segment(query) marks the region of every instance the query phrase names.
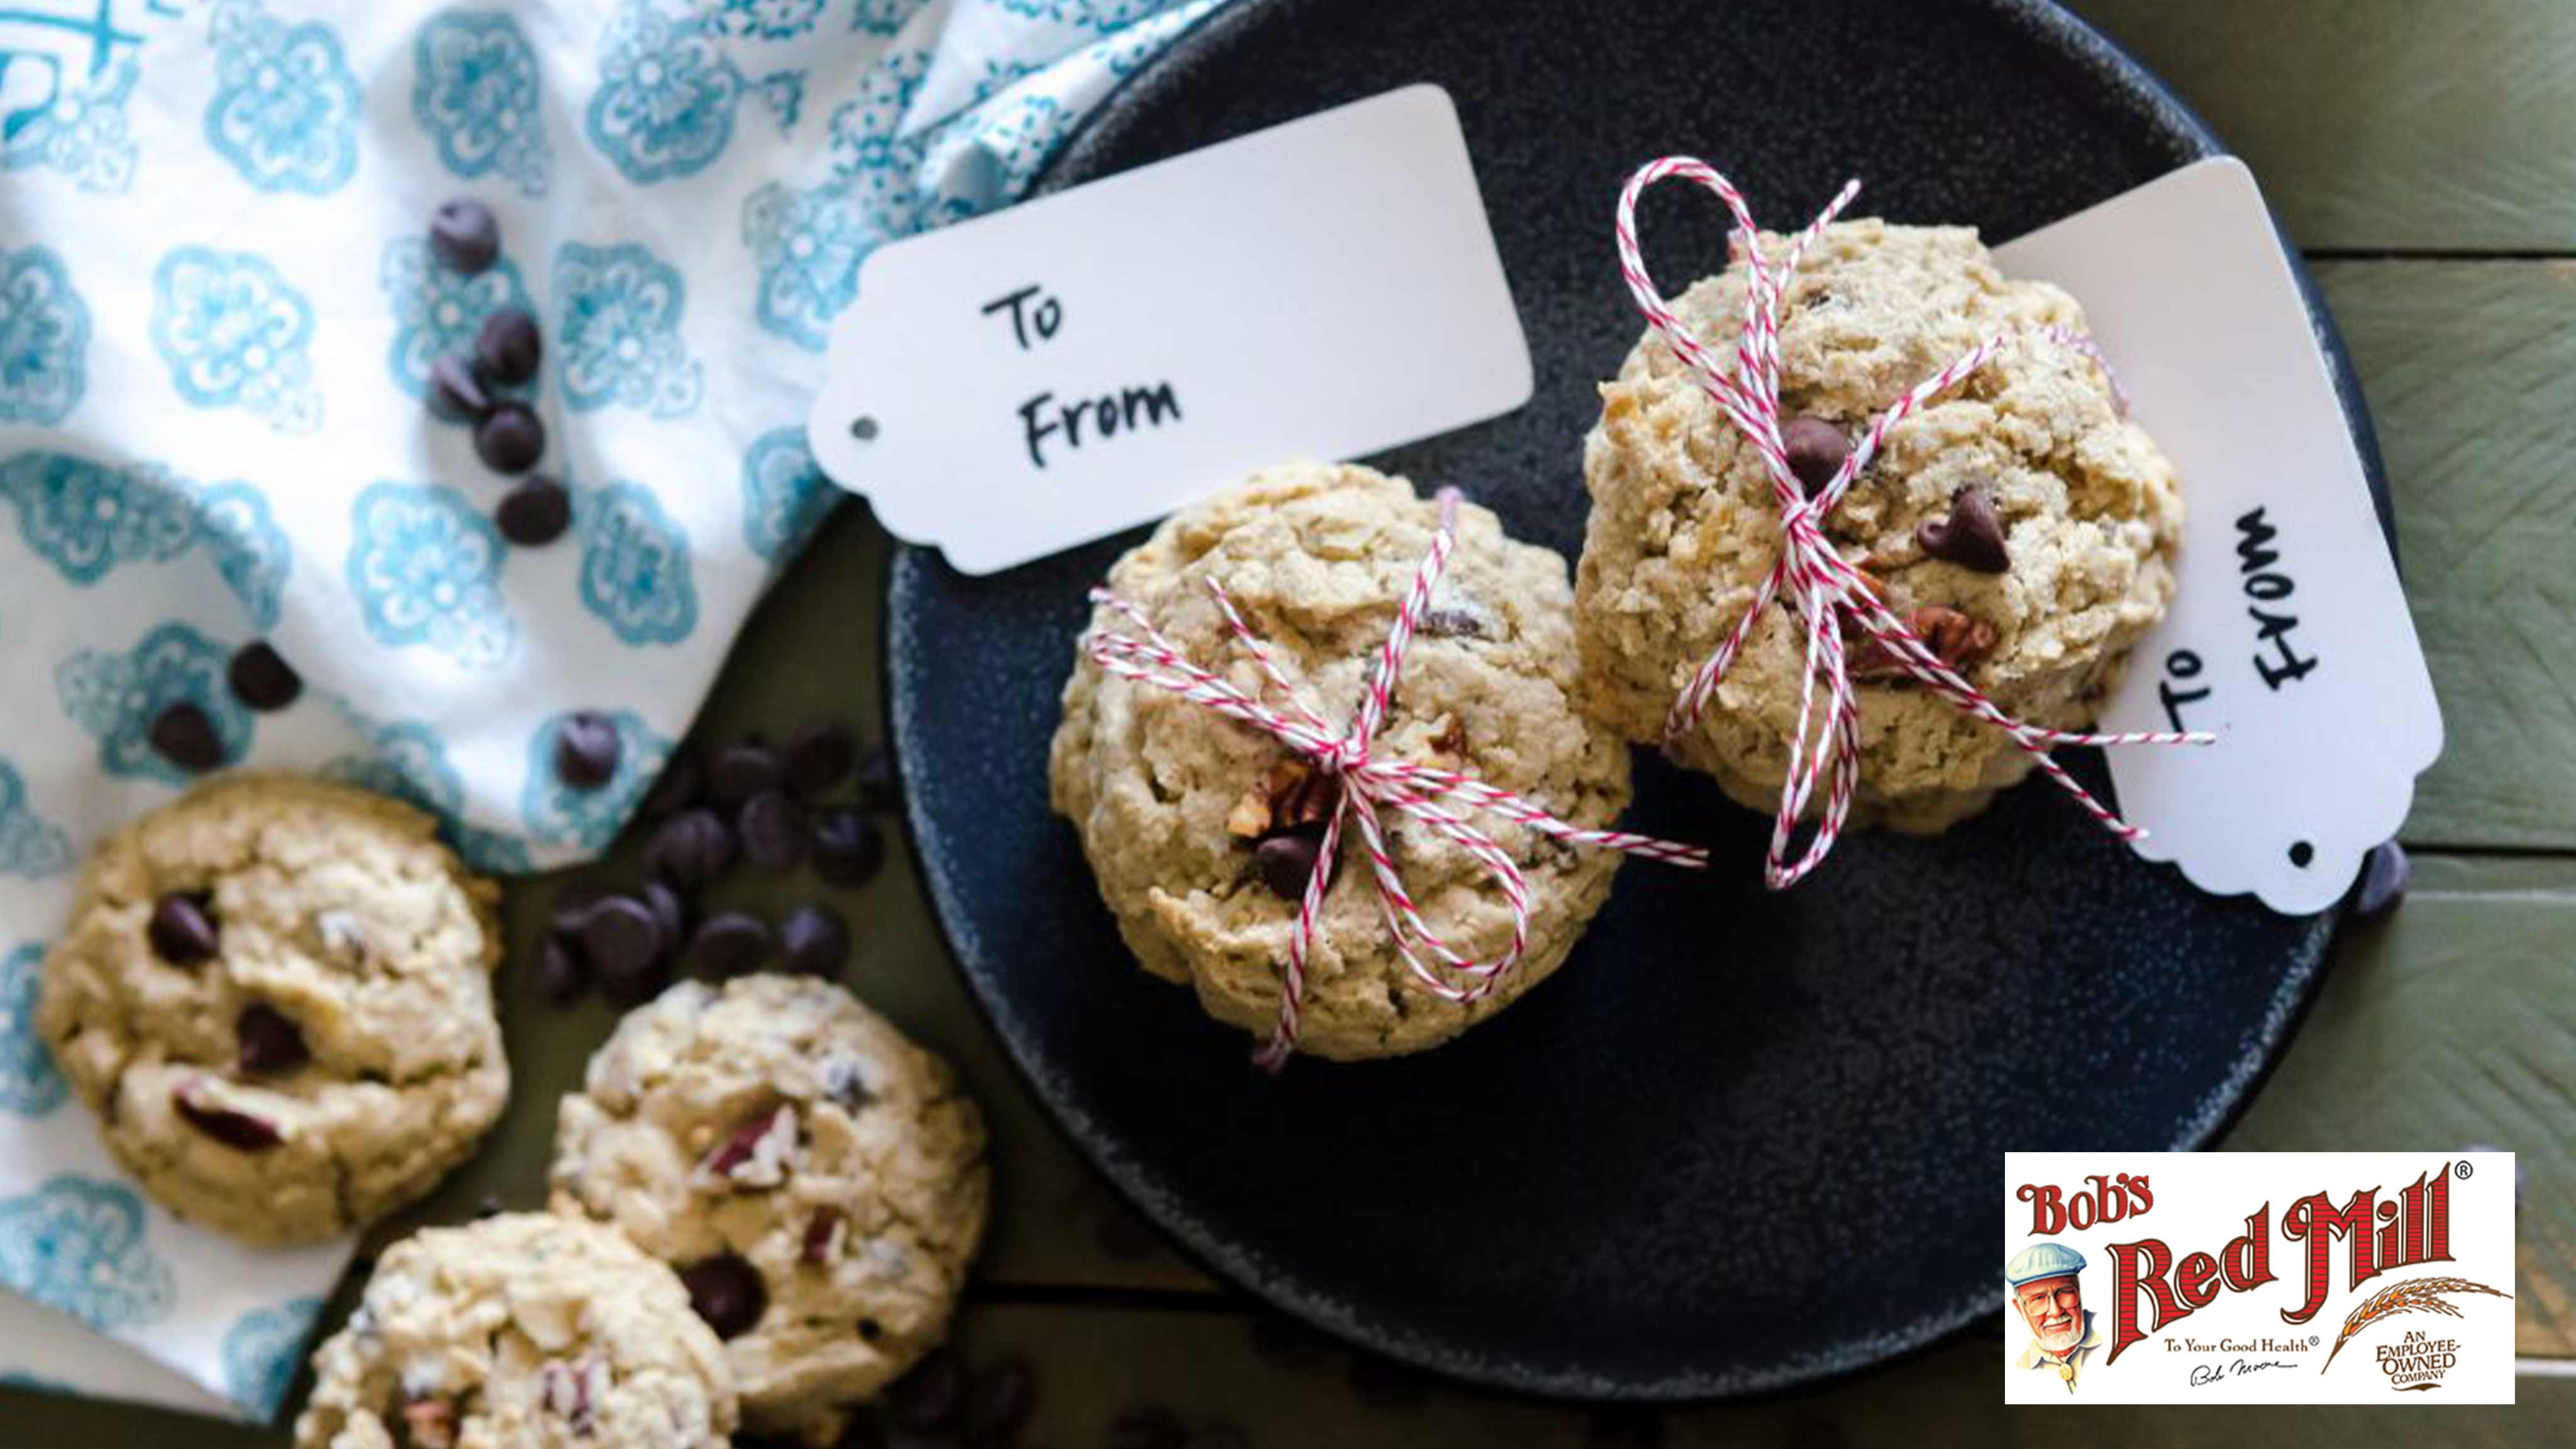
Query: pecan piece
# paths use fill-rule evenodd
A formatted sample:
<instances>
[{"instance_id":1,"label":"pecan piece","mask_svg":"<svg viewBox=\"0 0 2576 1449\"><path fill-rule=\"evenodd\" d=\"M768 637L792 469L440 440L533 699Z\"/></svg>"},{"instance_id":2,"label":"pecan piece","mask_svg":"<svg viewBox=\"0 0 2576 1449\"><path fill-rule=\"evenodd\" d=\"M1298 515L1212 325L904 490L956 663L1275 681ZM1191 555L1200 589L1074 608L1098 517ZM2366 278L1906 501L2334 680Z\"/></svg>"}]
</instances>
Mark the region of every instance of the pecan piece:
<instances>
[{"instance_id":1,"label":"pecan piece","mask_svg":"<svg viewBox=\"0 0 2576 1449\"><path fill-rule=\"evenodd\" d=\"M771 1109L754 1114L740 1123L699 1163L698 1174L704 1180L728 1182L737 1187L772 1188L783 1182L792 1166L798 1143L798 1118L793 1104L782 1103Z\"/></svg>"},{"instance_id":2,"label":"pecan piece","mask_svg":"<svg viewBox=\"0 0 2576 1449\"><path fill-rule=\"evenodd\" d=\"M1287 755L1274 763L1263 781L1240 798L1230 810L1225 823L1230 836L1251 842L1277 832L1323 821L1338 805L1338 783L1316 771L1306 759Z\"/></svg>"},{"instance_id":3,"label":"pecan piece","mask_svg":"<svg viewBox=\"0 0 2576 1449\"><path fill-rule=\"evenodd\" d=\"M1954 671L1963 671L1991 655L1999 639L1993 625L1947 606L1931 605L1913 609L1905 621L1939 661ZM1903 664L1874 638L1864 635L1856 641L1849 655L1849 669L1855 680L1907 679L1912 677Z\"/></svg>"}]
</instances>

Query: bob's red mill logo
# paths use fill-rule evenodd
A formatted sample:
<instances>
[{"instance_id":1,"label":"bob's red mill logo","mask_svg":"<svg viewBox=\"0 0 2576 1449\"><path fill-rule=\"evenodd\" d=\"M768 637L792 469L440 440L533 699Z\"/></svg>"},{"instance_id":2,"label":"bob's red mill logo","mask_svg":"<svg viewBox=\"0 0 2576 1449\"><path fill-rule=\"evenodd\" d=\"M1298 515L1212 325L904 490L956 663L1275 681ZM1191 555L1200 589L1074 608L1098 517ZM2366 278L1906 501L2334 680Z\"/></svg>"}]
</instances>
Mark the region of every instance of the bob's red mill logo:
<instances>
[{"instance_id":1,"label":"bob's red mill logo","mask_svg":"<svg viewBox=\"0 0 2576 1449\"><path fill-rule=\"evenodd\" d=\"M2033 1383L2058 1382L2040 1401L2062 1401L2111 1378L2122 1401L2295 1402L2437 1392L2475 1358L2503 1369L2503 1402L2511 1396L2511 1309L2473 1309L2477 1299L2510 1299L2512 1162L2502 1154L2409 1162L2406 1177L2387 1176L2388 1154L2170 1154L2152 1158L2154 1169L2066 1173L2029 1168L2102 1165L2085 1154L2013 1154L2008 1162L2006 1291L2010 1398L2030 1399ZM2356 1163L2365 1171L2342 1179L2286 1176L2274 1163ZM2464 1193L2480 1208L2474 1233L2463 1237L2457 1212ZM2254 1182L2231 1209L2220 1194ZM2211 1312L2244 1294L2250 1309ZM2153 1338L2164 1350L2131 1355ZM2300 1187L2266 1194L2264 1182Z\"/></svg>"}]
</instances>

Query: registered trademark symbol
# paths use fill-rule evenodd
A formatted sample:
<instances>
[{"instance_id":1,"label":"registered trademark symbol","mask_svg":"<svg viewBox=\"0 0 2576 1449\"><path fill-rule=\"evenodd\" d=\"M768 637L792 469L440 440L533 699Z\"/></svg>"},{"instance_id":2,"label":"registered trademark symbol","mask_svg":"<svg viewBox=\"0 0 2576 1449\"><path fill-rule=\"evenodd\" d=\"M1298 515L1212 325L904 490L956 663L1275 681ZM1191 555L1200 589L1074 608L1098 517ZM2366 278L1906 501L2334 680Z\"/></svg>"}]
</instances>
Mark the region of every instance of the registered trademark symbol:
<instances>
[{"instance_id":1,"label":"registered trademark symbol","mask_svg":"<svg viewBox=\"0 0 2576 1449\"><path fill-rule=\"evenodd\" d=\"M2465 1159L2458 1161L2455 1165L2455 1177L2465 1180L2473 1176L2472 1164Z\"/></svg>"}]
</instances>

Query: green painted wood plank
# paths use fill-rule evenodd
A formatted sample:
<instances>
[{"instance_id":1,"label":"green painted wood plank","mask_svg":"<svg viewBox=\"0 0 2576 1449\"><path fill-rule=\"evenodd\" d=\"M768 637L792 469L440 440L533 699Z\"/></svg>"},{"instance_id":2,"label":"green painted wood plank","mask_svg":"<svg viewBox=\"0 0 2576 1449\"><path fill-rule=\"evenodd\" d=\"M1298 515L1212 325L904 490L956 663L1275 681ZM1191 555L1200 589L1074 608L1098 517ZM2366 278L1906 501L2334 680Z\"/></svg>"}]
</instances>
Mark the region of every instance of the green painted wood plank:
<instances>
[{"instance_id":1,"label":"green painted wood plank","mask_svg":"<svg viewBox=\"0 0 2576 1449\"><path fill-rule=\"evenodd\" d=\"M2402 907L2381 921L2348 927L2309 1016L2272 1077L2222 1144L2226 1150L2318 1151L2379 1150L2442 1152L2478 1145L2515 1151L2524 1186L2518 1211L2517 1350L2524 1356L2576 1358L2576 988L2576 860L2419 859L2415 886Z\"/></svg>"},{"instance_id":2,"label":"green painted wood plank","mask_svg":"<svg viewBox=\"0 0 2576 1449\"><path fill-rule=\"evenodd\" d=\"M2106 31L2167 80L2255 169L2298 243L2308 248L2576 251L2576 8L2556 0L2263 0L2071 0L2070 7Z\"/></svg>"},{"instance_id":3,"label":"green painted wood plank","mask_svg":"<svg viewBox=\"0 0 2576 1449\"><path fill-rule=\"evenodd\" d=\"M2423 846L2576 849L2576 486L2569 474L2576 447L2576 263L2391 261L2322 263L2316 274L2350 346L2375 418L2393 487L2408 593L2446 719L2446 754L2420 784L2404 838Z\"/></svg>"}]
</instances>

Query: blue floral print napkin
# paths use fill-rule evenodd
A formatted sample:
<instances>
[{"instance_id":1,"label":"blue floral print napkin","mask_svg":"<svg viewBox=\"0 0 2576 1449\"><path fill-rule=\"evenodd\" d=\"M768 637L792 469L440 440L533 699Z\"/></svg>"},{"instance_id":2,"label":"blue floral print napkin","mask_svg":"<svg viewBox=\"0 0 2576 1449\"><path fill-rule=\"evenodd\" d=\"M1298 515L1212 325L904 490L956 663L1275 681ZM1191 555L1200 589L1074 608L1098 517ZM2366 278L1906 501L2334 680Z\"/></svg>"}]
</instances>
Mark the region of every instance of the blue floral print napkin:
<instances>
[{"instance_id":1,"label":"blue floral print napkin","mask_svg":"<svg viewBox=\"0 0 2576 1449\"><path fill-rule=\"evenodd\" d=\"M0 769L0 1287L0 1379L271 1417L349 1247L257 1252L178 1222L122 1179L30 1029L44 940L60 926L78 859L103 830L171 798L187 779L151 747L151 722L175 701L202 709L229 763L323 771L410 798L436 812L475 865L511 873L582 857L606 844L690 720L745 613L837 496L815 473L801 434L827 331L873 245L1007 201L1112 85L1222 0L496 0L451 8L304 0L16 0L0 10ZM543 326L543 369L519 395L549 430L545 469L573 491L572 531L546 548L512 548L491 519L506 484L478 463L466 429L423 408L433 362L470 347L485 315L515 305ZM575 709L605 712L625 740L617 775L602 789L568 791L549 768L555 722ZM439 266L424 239L430 211L462 193L498 214L501 260L472 277ZM248 640L270 640L307 685L292 709L254 715L226 687L227 659ZM142 1351L116 1352L72 1320Z\"/></svg>"}]
</instances>

